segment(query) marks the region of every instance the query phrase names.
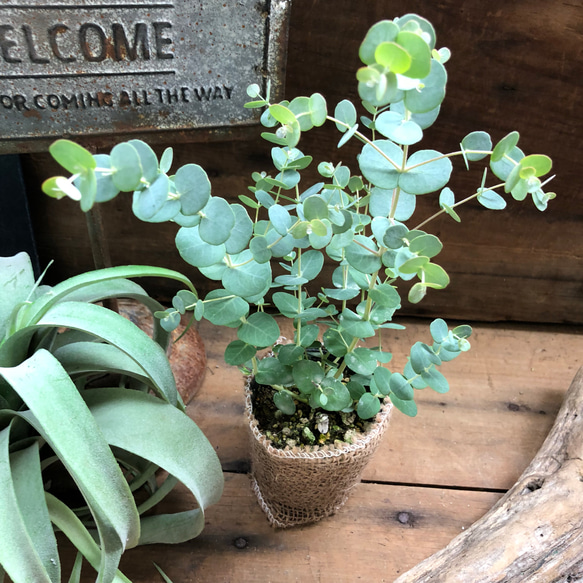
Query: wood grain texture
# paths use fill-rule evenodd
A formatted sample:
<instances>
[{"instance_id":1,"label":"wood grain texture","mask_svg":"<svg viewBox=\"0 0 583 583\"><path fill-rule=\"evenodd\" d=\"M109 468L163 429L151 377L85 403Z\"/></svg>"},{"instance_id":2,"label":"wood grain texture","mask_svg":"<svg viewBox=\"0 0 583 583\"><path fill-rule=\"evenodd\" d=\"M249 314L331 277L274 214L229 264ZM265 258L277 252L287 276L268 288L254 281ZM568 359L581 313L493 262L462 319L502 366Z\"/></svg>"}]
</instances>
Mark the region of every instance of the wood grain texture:
<instances>
[{"instance_id":1,"label":"wood grain texture","mask_svg":"<svg viewBox=\"0 0 583 583\"><path fill-rule=\"evenodd\" d=\"M469 580L475 583L558 583L566 581L580 581L583 576L583 416L583 367L573 381L551 431L538 453L513 487L487 514L457 537L446 547L397 579L396 583L465 583Z\"/></svg>"},{"instance_id":2,"label":"wood grain texture","mask_svg":"<svg viewBox=\"0 0 583 583\"><path fill-rule=\"evenodd\" d=\"M420 306L405 305L405 312L414 315L438 315L484 321L583 322L583 227L578 171L583 148L578 132L583 123L582 95L583 61L578 57L583 33L583 8L580 3L539 0L520 2L469 0L465 2L408 0L355 2L351 0L294 0L291 13L286 84L287 97L320 91L332 106L345 96L357 100L354 72L359 65L357 51L365 32L375 21L415 11L429 19L437 30L438 45L452 49L447 94L438 123L427 131L423 145L447 152L457 148L461 138L475 129L488 130L496 141L517 128L521 134L520 144L526 152L546 153L554 159L556 199L545 214L537 211L529 200L522 204L511 201L507 212L492 212L475 205L461 210L461 226L446 217L435 221L432 227L446 245L438 260L452 276L452 284L444 291L432 291ZM84 221L75 205L49 199L39 191L43 179L60 172L45 154L22 156L41 262L56 261L48 276L53 282L92 267ZM210 285L180 259L172 243L176 229L171 225L146 225L132 217L128 197L105 204L103 209L114 264L135 263L159 265L186 271L204 292ZM271 170L269 146L259 140L258 136L244 141L180 144L176 149L176 164L195 162L208 169L215 193L233 201L245 191L252 170ZM338 133L329 126L306 134L301 150L319 160L349 160L355 172L356 143L337 150ZM456 161L457 174L451 185L458 197L475 192L482 170L468 172ZM433 196L419 197L418 214L420 221L438 209ZM152 282L151 289L165 298L175 290L160 282Z\"/></svg>"}]
</instances>

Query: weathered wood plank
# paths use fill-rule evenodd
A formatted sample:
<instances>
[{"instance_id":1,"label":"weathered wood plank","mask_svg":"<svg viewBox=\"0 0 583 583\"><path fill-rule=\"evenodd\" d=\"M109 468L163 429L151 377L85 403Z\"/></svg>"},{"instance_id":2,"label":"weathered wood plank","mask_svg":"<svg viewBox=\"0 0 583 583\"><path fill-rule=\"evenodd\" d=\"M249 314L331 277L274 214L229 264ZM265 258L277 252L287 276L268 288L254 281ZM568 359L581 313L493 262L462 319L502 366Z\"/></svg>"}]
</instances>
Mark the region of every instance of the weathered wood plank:
<instances>
[{"instance_id":1,"label":"weathered wood plank","mask_svg":"<svg viewBox=\"0 0 583 583\"><path fill-rule=\"evenodd\" d=\"M472 341L472 350L444 367L452 388L447 395L438 395L432 391L421 393L418 398L420 412L417 418L411 419L395 412L385 437L364 475L365 479L395 483L426 484L497 489L508 489L534 456L551 426L575 371L583 364L583 335L571 333L566 329L486 326L476 325ZM189 407L189 411L216 447L225 469L245 470L248 465L247 445L244 426L242 378L234 367L226 366L222 360L223 349L234 336L234 331L203 323L199 329L206 345L209 367L200 395ZM406 331L395 333L395 344L392 348L395 371L407 361L405 352L415 340L428 340L428 321L408 321Z\"/></svg>"},{"instance_id":2,"label":"weathered wood plank","mask_svg":"<svg viewBox=\"0 0 583 583\"><path fill-rule=\"evenodd\" d=\"M266 583L317 582L322 583L391 582L401 573L442 547L463 529L467 528L495 503L501 494L424 488L411 488L372 484L359 484L346 505L338 514L315 525L285 530L272 529L263 515L250 488L248 476L226 473L226 487L222 500L208 511L205 530L196 540L179 545L157 545L130 550L122 558L121 569L134 583L152 583L160 580L151 562L157 562L175 583ZM85 567L83 582L93 581L90 570Z\"/></svg>"}]
</instances>

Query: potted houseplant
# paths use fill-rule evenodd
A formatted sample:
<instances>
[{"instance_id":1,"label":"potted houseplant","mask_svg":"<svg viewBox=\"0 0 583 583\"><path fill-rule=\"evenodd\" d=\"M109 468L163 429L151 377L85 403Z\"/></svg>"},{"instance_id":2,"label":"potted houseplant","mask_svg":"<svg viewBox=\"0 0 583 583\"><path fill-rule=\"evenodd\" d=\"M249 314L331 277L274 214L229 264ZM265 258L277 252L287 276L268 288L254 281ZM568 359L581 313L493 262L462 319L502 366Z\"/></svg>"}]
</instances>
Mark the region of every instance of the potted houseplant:
<instances>
[{"instance_id":1,"label":"potted houseplant","mask_svg":"<svg viewBox=\"0 0 583 583\"><path fill-rule=\"evenodd\" d=\"M98 573L98 581L129 581L117 568L124 549L155 542L179 543L197 536L204 526L204 510L220 498L223 482L221 466L212 446L184 410L165 352L169 334L156 322L152 338L121 315L98 304L104 299L121 297L136 300L154 312L162 307L129 277L167 277L189 288L192 284L183 276L170 270L138 266L117 267L85 273L51 287L35 284L29 255L23 253L0 260L0 560L0 581L7 574L14 583L61 582L62 568L54 530L62 531L79 551L69 582L79 581L83 557ZM180 480L192 491L199 508L174 514L148 513Z\"/></svg>"},{"instance_id":2,"label":"potted houseplant","mask_svg":"<svg viewBox=\"0 0 583 583\"><path fill-rule=\"evenodd\" d=\"M450 278L435 259L443 247L439 239L425 229L432 219L444 213L459 222L459 206L472 200L494 211L506 207L505 194L522 201L529 196L541 212L555 195L544 191L543 177L551 170L551 160L542 154L525 155L517 145L520 134L512 132L493 145L489 134L480 130L463 137L459 150L446 154L419 146L425 129L434 123L445 95L447 48L437 50L435 31L425 18L413 14L377 23L368 32L359 50L363 66L357 73L358 89L365 115L360 116L350 100L340 101L331 112L319 93L273 104L257 85L249 86L250 108L262 108L261 123L271 130L261 134L270 144L275 173L253 173L250 194L240 196L240 205L212 196L207 174L197 164L188 164L169 174L171 155L167 149L159 160L148 146L137 139L115 146L110 154L86 159L82 149L70 142L58 141L50 151L74 176L50 178L43 186L47 195L78 198L85 210L124 191L133 192L133 212L145 222L173 221L180 226L175 241L182 258L222 286L201 298L196 295L176 297L171 308L157 314L163 326L171 330L185 311L192 310L196 319L236 328L237 338L226 347L225 360L251 375L247 385L253 452L269 462L265 471L254 461L255 490L272 523L282 527L316 520L333 512L343 501L350 486L338 477L352 474L345 462L360 450L370 454L383 431L391 405L410 416L416 415L415 392L427 387L444 394L450 387L438 367L469 349L470 326L464 325L450 329L442 318L431 323L427 342L415 342L404 370L390 371L390 339L382 339L383 330L402 327L392 320L401 303L400 282L411 282L407 301L420 302L429 290L446 288ZM318 162L319 181L301 185L302 174L314 160L299 149L301 133L329 122L340 132L339 147L354 139L363 144L353 168L343 163ZM448 185L456 157L465 165L484 160L483 178L472 193L458 201ZM429 219L413 220L417 197L433 193L437 196L436 211ZM330 283L317 290L312 283L322 270L326 258L335 265ZM293 338L282 342L277 314L293 323ZM310 464L323 467L328 477L319 478ZM283 498L278 500L273 488L284 484ZM357 479L364 462L358 462L351 478ZM257 354L266 348L269 354L260 359Z\"/></svg>"}]
</instances>

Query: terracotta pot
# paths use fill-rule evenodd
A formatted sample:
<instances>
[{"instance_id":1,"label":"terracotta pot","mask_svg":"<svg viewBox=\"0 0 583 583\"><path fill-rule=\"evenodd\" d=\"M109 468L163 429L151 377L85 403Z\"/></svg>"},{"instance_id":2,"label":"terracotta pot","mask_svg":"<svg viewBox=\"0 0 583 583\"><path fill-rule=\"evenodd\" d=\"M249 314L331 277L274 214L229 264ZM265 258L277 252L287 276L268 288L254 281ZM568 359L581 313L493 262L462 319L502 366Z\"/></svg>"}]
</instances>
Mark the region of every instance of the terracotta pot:
<instances>
[{"instance_id":1,"label":"terracotta pot","mask_svg":"<svg viewBox=\"0 0 583 583\"><path fill-rule=\"evenodd\" d=\"M276 527L284 528L318 521L335 513L346 501L351 491L359 481L362 473L381 440L388 425L392 404L387 399L367 432L362 434L353 441L342 446L303 446L294 448L279 449L272 446L270 441L260 430L252 409L252 388L253 377L248 377L245 385L246 397L246 411L251 443L251 469L252 487L270 523Z\"/></svg>"}]
</instances>

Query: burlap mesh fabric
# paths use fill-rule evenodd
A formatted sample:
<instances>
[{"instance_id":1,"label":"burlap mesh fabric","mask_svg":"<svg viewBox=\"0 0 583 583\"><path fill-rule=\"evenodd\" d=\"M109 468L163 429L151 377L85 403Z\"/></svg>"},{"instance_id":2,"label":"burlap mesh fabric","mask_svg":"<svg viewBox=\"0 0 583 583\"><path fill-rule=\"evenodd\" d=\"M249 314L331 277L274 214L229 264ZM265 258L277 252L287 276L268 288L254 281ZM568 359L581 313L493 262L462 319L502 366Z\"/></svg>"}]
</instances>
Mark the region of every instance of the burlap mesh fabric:
<instances>
[{"instance_id":1,"label":"burlap mesh fabric","mask_svg":"<svg viewBox=\"0 0 583 583\"><path fill-rule=\"evenodd\" d=\"M279 449L271 446L270 442L261 432L252 411L251 376L246 382L246 413L250 432L251 450L251 471L252 487L264 512L272 526L284 528L318 521L335 513L346 501L350 492L360 480L361 474L380 442L388 423L392 406L387 400L368 432L351 443L340 447L332 446Z\"/></svg>"}]
</instances>

